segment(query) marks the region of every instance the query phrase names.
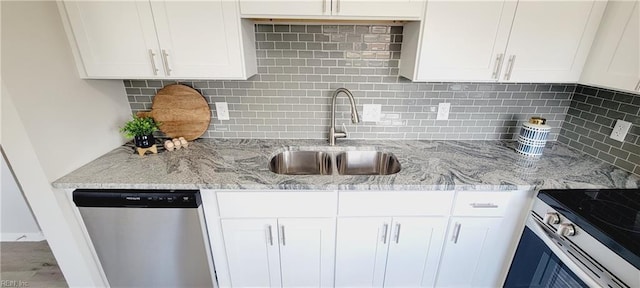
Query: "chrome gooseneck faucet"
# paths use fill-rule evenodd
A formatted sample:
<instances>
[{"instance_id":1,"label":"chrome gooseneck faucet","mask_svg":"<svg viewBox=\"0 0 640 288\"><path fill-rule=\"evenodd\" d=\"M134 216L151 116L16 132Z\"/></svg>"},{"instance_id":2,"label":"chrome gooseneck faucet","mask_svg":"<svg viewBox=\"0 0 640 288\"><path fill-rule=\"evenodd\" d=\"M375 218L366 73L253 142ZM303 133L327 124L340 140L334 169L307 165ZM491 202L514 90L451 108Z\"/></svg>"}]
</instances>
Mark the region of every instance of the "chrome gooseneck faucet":
<instances>
[{"instance_id":1,"label":"chrome gooseneck faucet","mask_svg":"<svg viewBox=\"0 0 640 288\"><path fill-rule=\"evenodd\" d=\"M335 114L336 110L336 99L339 94L342 93L346 94L349 99L351 106L351 111L352 123L357 123L360 121L357 113L356 106L354 98L352 94L348 89L344 88L339 88L334 91L332 98L331 122L331 126L329 132L329 136L328 140L330 146L335 146L335 138L346 138L347 136L346 131L342 131L336 132L335 124L336 120Z\"/></svg>"}]
</instances>

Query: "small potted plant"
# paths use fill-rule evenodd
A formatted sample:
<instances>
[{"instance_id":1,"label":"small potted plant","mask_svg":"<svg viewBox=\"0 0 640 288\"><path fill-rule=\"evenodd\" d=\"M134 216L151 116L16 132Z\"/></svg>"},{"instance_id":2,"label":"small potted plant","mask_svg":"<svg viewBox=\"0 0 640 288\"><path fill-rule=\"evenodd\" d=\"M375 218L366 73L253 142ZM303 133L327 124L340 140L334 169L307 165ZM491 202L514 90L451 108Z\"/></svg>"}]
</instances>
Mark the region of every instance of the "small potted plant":
<instances>
[{"instance_id":1,"label":"small potted plant","mask_svg":"<svg viewBox=\"0 0 640 288\"><path fill-rule=\"evenodd\" d=\"M125 125L119 130L128 138L133 138L135 146L141 148L147 148L153 146L155 143L155 138L153 137L153 133L158 130L159 123L157 123L150 117L139 117L133 114L133 119L125 123Z\"/></svg>"}]
</instances>

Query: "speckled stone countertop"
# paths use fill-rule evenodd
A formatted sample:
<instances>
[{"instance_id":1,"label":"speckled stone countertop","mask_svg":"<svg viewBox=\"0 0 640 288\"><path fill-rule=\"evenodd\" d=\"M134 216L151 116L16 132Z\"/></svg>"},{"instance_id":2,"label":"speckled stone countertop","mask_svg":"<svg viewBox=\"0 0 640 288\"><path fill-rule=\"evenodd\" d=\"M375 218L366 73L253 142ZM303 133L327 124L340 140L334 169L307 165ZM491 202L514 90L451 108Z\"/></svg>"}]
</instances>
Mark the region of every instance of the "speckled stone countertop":
<instances>
[{"instance_id":1,"label":"speckled stone countertop","mask_svg":"<svg viewBox=\"0 0 640 288\"><path fill-rule=\"evenodd\" d=\"M331 147L321 140L223 140L201 139L191 143L186 149L139 157L130 146L122 146L102 156L54 182L54 188L127 188L150 189L245 189L258 190L281 189L336 190L498 190L568 188L640 188L639 177L575 151L560 143L553 143L546 148L543 157L535 160L517 154L513 148L515 143L508 141L369 141L347 140L338 141L337 146ZM403 168L398 174L383 176L304 175L279 175L268 170L268 160L279 152L289 150L319 150L323 151L374 150L395 153Z\"/></svg>"}]
</instances>

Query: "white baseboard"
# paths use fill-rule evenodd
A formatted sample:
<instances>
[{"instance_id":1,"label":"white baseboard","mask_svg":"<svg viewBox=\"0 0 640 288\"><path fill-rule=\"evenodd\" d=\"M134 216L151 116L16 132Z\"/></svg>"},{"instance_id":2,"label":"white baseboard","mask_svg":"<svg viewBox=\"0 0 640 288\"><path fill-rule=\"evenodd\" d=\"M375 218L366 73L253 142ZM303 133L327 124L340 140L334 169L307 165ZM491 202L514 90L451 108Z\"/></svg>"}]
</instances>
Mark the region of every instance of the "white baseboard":
<instances>
[{"instance_id":1,"label":"white baseboard","mask_svg":"<svg viewBox=\"0 0 640 288\"><path fill-rule=\"evenodd\" d=\"M45 238L42 232L38 232L34 233L1 233L0 236L0 241L5 242L18 242L16 241L25 242L36 242L45 240Z\"/></svg>"}]
</instances>

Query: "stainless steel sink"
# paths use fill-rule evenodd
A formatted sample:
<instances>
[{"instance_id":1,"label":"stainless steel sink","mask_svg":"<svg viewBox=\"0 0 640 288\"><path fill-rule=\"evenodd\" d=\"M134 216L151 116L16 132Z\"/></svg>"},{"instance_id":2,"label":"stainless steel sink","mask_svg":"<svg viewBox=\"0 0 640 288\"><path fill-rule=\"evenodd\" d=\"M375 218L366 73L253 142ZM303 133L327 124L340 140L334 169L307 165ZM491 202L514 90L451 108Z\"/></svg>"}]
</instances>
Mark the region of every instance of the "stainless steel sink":
<instances>
[{"instance_id":1,"label":"stainless steel sink","mask_svg":"<svg viewBox=\"0 0 640 288\"><path fill-rule=\"evenodd\" d=\"M393 154L384 152L372 151L349 151L338 154L336 157L336 161L338 173L342 175L388 175L398 173L401 169L399 161Z\"/></svg>"},{"instance_id":2,"label":"stainless steel sink","mask_svg":"<svg viewBox=\"0 0 640 288\"><path fill-rule=\"evenodd\" d=\"M278 174L299 175L326 175L331 174L332 166L331 155L327 153L318 151L286 151L276 155L270 160L269 165L270 172L271 171Z\"/></svg>"},{"instance_id":3,"label":"stainless steel sink","mask_svg":"<svg viewBox=\"0 0 640 288\"><path fill-rule=\"evenodd\" d=\"M346 175L388 175L397 173L402 169L398 160L392 153L373 151L357 151L335 152L309 151L286 151L276 155L269 161L269 170L277 174L298 175L329 175L333 174ZM332 163L336 163L335 167Z\"/></svg>"}]
</instances>

